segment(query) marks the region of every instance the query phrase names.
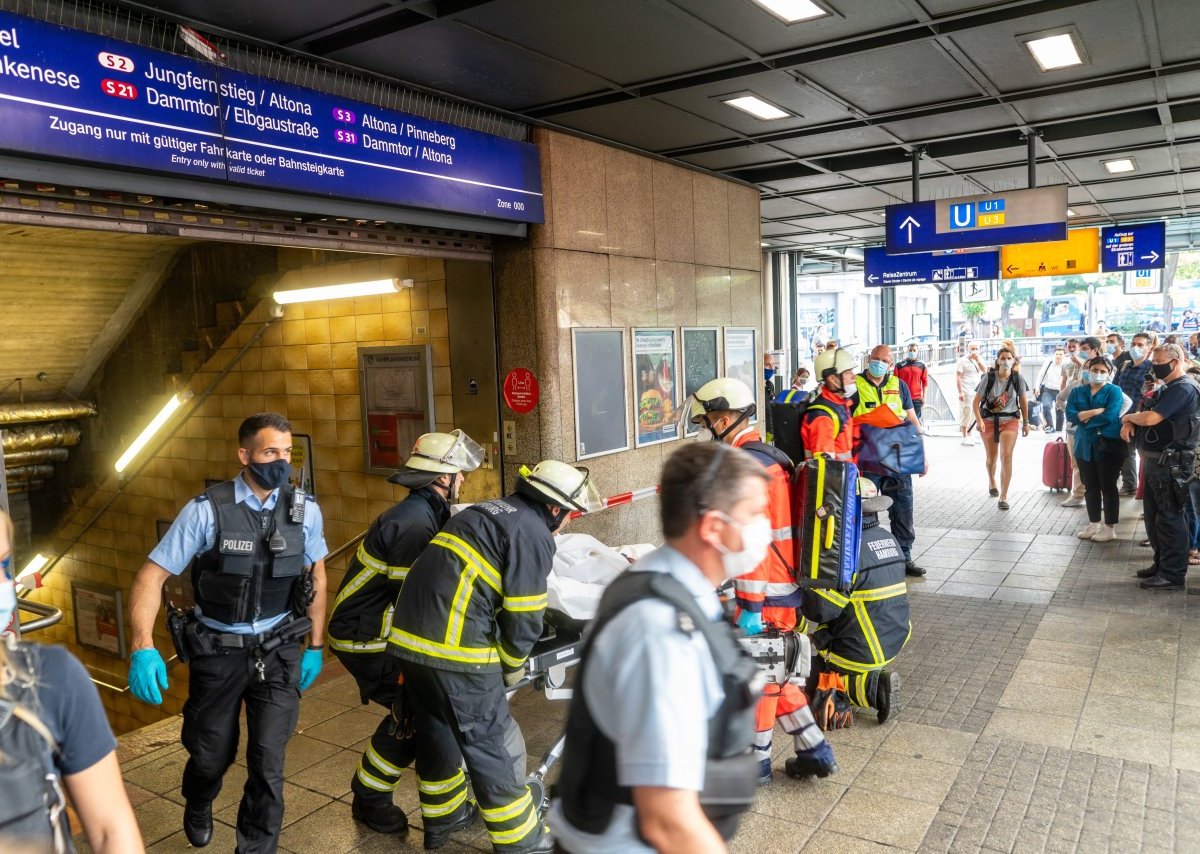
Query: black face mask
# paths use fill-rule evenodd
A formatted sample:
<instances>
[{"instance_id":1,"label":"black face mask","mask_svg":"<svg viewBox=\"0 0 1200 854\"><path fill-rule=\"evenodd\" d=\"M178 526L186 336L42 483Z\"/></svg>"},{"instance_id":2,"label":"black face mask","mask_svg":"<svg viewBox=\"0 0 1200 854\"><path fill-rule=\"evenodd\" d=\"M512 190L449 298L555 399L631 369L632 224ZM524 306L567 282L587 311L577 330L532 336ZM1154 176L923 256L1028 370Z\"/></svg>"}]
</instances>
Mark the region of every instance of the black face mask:
<instances>
[{"instance_id":1,"label":"black face mask","mask_svg":"<svg viewBox=\"0 0 1200 854\"><path fill-rule=\"evenodd\" d=\"M286 460L279 459L268 463L250 462L247 466L247 470L256 483L262 488L268 490L274 490L286 484L292 472L292 465Z\"/></svg>"},{"instance_id":2,"label":"black face mask","mask_svg":"<svg viewBox=\"0 0 1200 854\"><path fill-rule=\"evenodd\" d=\"M1171 374L1174 369L1174 359L1173 361L1165 364L1152 364L1151 367L1153 373L1157 379L1164 380Z\"/></svg>"},{"instance_id":3,"label":"black face mask","mask_svg":"<svg viewBox=\"0 0 1200 854\"><path fill-rule=\"evenodd\" d=\"M551 512L554 517L554 521L550 528L551 533L557 533L566 522L571 512L562 508L556 508L556 510Z\"/></svg>"}]
</instances>

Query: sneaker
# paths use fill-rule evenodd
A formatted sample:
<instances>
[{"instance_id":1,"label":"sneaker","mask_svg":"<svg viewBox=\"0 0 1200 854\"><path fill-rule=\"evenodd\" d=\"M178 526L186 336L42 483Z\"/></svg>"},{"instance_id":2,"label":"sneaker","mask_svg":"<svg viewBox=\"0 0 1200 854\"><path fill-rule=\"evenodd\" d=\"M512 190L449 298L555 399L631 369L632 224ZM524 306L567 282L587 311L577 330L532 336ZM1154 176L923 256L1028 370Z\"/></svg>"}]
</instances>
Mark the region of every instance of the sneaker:
<instances>
[{"instance_id":1,"label":"sneaker","mask_svg":"<svg viewBox=\"0 0 1200 854\"><path fill-rule=\"evenodd\" d=\"M1097 522L1089 524L1081 530L1077 532L1076 536L1080 539L1085 540L1091 540L1096 534L1100 533L1103 526Z\"/></svg>"},{"instance_id":2,"label":"sneaker","mask_svg":"<svg viewBox=\"0 0 1200 854\"><path fill-rule=\"evenodd\" d=\"M1070 496L1059 505L1063 507L1080 507L1084 505L1084 499L1081 497Z\"/></svg>"},{"instance_id":3,"label":"sneaker","mask_svg":"<svg viewBox=\"0 0 1200 854\"><path fill-rule=\"evenodd\" d=\"M962 438L961 444L965 446L971 446L975 443L969 438Z\"/></svg>"},{"instance_id":4,"label":"sneaker","mask_svg":"<svg viewBox=\"0 0 1200 854\"><path fill-rule=\"evenodd\" d=\"M448 819L433 823L426 819L424 823L424 850L431 850L438 849L444 846L452 833L466 828L472 825L479 816L478 809L474 801L467 800L459 810Z\"/></svg>"},{"instance_id":5,"label":"sneaker","mask_svg":"<svg viewBox=\"0 0 1200 854\"><path fill-rule=\"evenodd\" d=\"M1093 542L1107 542L1115 540L1116 538L1115 530L1113 526L1106 525L1102 525L1100 531L1092 536L1091 538Z\"/></svg>"}]
</instances>

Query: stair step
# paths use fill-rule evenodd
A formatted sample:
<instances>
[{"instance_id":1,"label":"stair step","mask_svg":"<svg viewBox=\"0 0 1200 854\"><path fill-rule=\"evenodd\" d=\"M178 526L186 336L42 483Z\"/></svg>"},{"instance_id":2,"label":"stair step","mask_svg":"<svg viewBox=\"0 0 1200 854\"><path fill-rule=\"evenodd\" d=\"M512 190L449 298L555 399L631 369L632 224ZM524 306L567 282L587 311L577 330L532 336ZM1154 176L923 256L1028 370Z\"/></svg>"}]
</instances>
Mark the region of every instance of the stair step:
<instances>
[{"instance_id":1,"label":"stair step","mask_svg":"<svg viewBox=\"0 0 1200 854\"><path fill-rule=\"evenodd\" d=\"M186 350L181 352L182 370L182 374L186 376L190 376L196 373L208 358L203 351L197 349L195 350Z\"/></svg>"},{"instance_id":2,"label":"stair step","mask_svg":"<svg viewBox=\"0 0 1200 854\"><path fill-rule=\"evenodd\" d=\"M239 300L216 302L215 309L216 325L227 332L240 323L245 315L245 304Z\"/></svg>"},{"instance_id":3,"label":"stair step","mask_svg":"<svg viewBox=\"0 0 1200 854\"><path fill-rule=\"evenodd\" d=\"M198 330L200 341L201 349L209 353L215 352L220 346L228 335L230 331L229 327L213 326L208 326Z\"/></svg>"}]
</instances>

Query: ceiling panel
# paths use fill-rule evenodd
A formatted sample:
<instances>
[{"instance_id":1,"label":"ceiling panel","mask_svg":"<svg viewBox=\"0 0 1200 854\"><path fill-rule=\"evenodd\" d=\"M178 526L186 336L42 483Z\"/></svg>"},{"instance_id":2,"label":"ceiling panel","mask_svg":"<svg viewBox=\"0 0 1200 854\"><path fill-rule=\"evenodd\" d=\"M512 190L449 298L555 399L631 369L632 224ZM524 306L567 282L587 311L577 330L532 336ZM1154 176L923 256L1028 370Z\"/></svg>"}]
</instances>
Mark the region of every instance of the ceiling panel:
<instances>
[{"instance_id":1,"label":"ceiling panel","mask_svg":"<svg viewBox=\"0 0 1200 854\"><path fill-rule=\"evenodd\" d=\"M1200 44L1200 21L1195 0L1156 0L1152 5L1152 10L1159 37L1159 43L1164 62L1170 63L1195 58L1197 45Z\"/></svg>"},{"instance_id":2,"label":"ceiling panel","mask_svg":"<svg viewBox=\"0 0 1200 854\"><path fill-rule=\"evenodd\" d=\"M1128 181L1093 184L1089 185L1090 192L1101 202L1105 203L1109 200L1125 198L1136 196L1147 196L1165 194L1177 192L1176 178L1172 175L1163 177L1143 178L1136 181Z\"/></svg>"},{"instance_id":3,"label":"ceiling panel","mask_svg":"<svg viewBox=\"0 0 1200 854\"><path fill-rule=\"evenodd\" d=\"M626 144L648 150L669 149L714 142L728 137L728 130L654 101L639 100L622 102L600 107L566 113L556 117L556 123L605 138L617 139Z\"/></svg>"},{"instance_id":4,"label":"ceiling panel","mask_svg":"<svg viewBox=\"0 0 1200 854\"><path fill-rule=\"evenodd\" d=\"M779 199L765 199L761 202L760 209L761 216L765 219L780 219L798 216L824 213L821 209L795 199L787 198Z\"/></svg>"},{"instance_id":5,"label":"ceiling panel","mask_svg":"<svg viewBox=\"0 0 1200 854\"><path fill-rule=\"evenodd\" d=\"M657 96L659 100L720 123L748 135L769 133L846 119L852 115L847 109L814 88L797 81L794 76L785 72L766 72L740 78L736 81L725 81L690 88ZM723 99L747 93L753 93L794 114L792 118L764 121L722 103Z\"/></svg>"},{"instance_id":6,"label":"ceiling panel","mask_svg":"<svg viewBox=\"0 0 1200 854\"><path fill-rule=\"evenodd\" d=\"M546 0L510 0L486 4L461 15L460 21L512 42L623 85L678 73L680 68L705 68L746 60L746 53L727 38L667 5L633 0L554 0L554 14L547 14Z\"/></svg>"},{"instance_id":7,"label":"ceiling panel","mask_svg":"<svg viewBox=\"0 0 1200 854\"><path fill-rule=\"evenodd\" d=\"M1180 176L1186 190L1191 191L1200 191L1200 174L1194 173Z\"/></svg>"},{"instance_id":8,"label":"ceiling panel","mask_svg":"<svg viewBox=\"0 0 1200 854\"><path fill-rule=\"evenodd\" d=\"M1190 143L1192 144L1181 145L1176 147L1180 167L1184 169L1193 168L1200 168L1200 143Z\"/></svg>"},{"instance_id":9,"label":"ceiling panel","mask_svg":"<svg viewBox=\"0 0 1200 854\"><path fill-rule=\"evenodd\" d=\"M840 154L858 149L888 146L895 144L885 131L871 127L849 128L835 133L824 133L791 140L780 140L773 143L775 147L801 158Z\"/></svg>"},{"instance_id":10,"label":"ceiling panel","mask_svg":"<svg viewBox=\"0 0 1200 854\"><path fill-rule=\"evenodd\" d=\"M839 175L822 173L817 175L811 175L765 182L761 185L769 192L793 193L799 191L809 191L821 188L826 188L840 185L845 183L845 179Z\"/></svg>"},{"instance_id":11,"label":"ceiling panel","mask_svg":"<svg viewBox=\"0 0 1200 854\"><path fill-rule=\"evenodd\" d=\"M1139 146L1151 143L1166 143L1166 136L1162 127L1153 127L1106 134L1054 141L1047 143L1043 141L1039 144L1046 145L1058 155L1074 163L1074 159L1068 156L1082 152L1089 152L1104 149L1114 151L1126 146Z\"/></svg>"},{"instance_id":12,"label":"ceiling panel","mask_svg":"<svg viewBox=\"0 0 1200 854\"><path fill-rule=\"evenodd\" d=\"M918 43L897 48L873 52L868 57L854 56L818 63L804 68L804 75L866 112L874 113L934 103L940 101L977 96L982 93L940 50L930 43Z\"/></svg>"},{"instance_id":13,"label":"ceiling panel","mask_svg":"<svg viewBox=\"0 0 1200 854\"><path fill-rule=\"evenodd\" d=\"M845 230L856 230L875 226L878 222L873 222L868 219L860 218L855 216L835 215L806 218L798 223L807 228L832 231Z\"/></svg>"},{"instance_id":14,"label":"ceiling panel","mask_svg":"<svg viewBox=\"0 0 1200 854\"><path fill-rule=\"evenodd\" d=\"M1007 92L1082 80L1102 74L1147 67L1149 58L1137 4L1128 0L1100 0L1094 2L965 31L952 36L953 43L1003 92ZM1085 65L1042 73L1017 36L1071 25L1076 26L1089 61Z\"/></svg>"},{"instance_id":15,"label":"ceiling panel","mask_svg":"<svg viewBox=\"0 0 1200 854\"><path fill-rule=\"evenodd\" d=\"M990 166L1023 161L1027 156L1027 149L1025 145L989 150L988 151L942 157L939 161L949 167L960 172L983 168Z\"/></svg>"},{"instance_id":16,"label":"ceiling panel","mask_svg":"<svg viewBox=\"0 0 1200 854\"><path fill-rule=\"evenodd\" d=\"M825 4L837 14L791 25L787 25L750 0L675 0L676 5L721 30L759 54L768 54L794 50L914 21L901 3L885 2L863 2L859 0L830 0Z\"/></svg>"},{"instance_id":17,"label":"ceiling panel","mask_svg":"<svg viewBox=\"0 0 1200 854\"><path fill-rule=\"evenodd\" d=\"M927 140L964 134L979 131L1011 127L1015 124L1011 113L1006 107L992 105L970 109L949 111L944 114L886 123L882 126L889 132L906 141Z\"/></svg>"},{"instance_id":18,"label":"ceiling panel","mask_svg":"<svg viewBox=\"0 0 1200 854\"><path fill-rule=\"evenodd\" d=\"M744 147L730 148L718 151L681 155L678 159L706 169L721 171L775 163L792 159L778 149L768 145L752 145Z\"/></svg>"},{"instance_id":19,"label":"ceiling panel","mask_svg":"<svg viewBox=\"0 0 1200 854\"><path fill-rule=\"evenodd\" d=\"M1164 211L1173 211L1179 209L1178 196L1174 197L1164 197L1150 200L1130 202L1110 202L1104 203L1104 208L1110 215L1131 218L1142 215L1152 216L1159 215Z\"/></svg>"},{"instance_id":20,"label":"ceiling panel","mask_svg":"<svg viewBox=\"0 0 1200 854\"><path fill-rule=\"evenodd\" d=\"M1017 102L1014 106L1021 116L1029 123L1045 122L1056 119L1091 115L1155 102L1154 82L1150 81L1139 81L1112 86L1073 92L1066 95L1061 94Z\"/></svg>"},{"instance_id":21,"label":"ceiling panel","mask_svg":"<svg viewBox=\"0 0 1200 854\"><path fill-rule=\"evenodd\" d=\"M448 23L422 26L383 37L330 54L336 59L360 67L369 68L395 78L510 110L585 94L608 88L604 80L555 61L513 48L503 42L467 28Z\"/></svg>"},{"instance_id":22,"label":"ceiling panel","mask_svg":"<svg viewBox=\"0 0 1200 854\"><path fill-rule=\"evenodd\" d=\"M1188 73L1167 75L1162 78L1165 85L1167 98L1174 99L1200 96L1200 71Z\"/></svg>"},{"instance_id":23,"label":"ceiling panel","mask_svg":"<svg viewBox=\"0 0 1200 854\"><path fill-rule=\"evenodd\" d=\"M337 4L324 0L289 0L287 4L276 2L246 2L242 0L158 0L152 4L156 10L180 16L199 23L234 32L251 34L262 40L279 43L288 42L346 21L351 21L371 12L388 11L388 6L375 0L338 0Z\"/></svg>"},{"instance_id":24,"label":"ceiling panel","mask_svg":"<svg viewBox=\"0 0 1200 854\"><path fill-rule=\"evenodd\" d=\"M894 202L894 198L878 189L865 187L855 187L846 189L818 191L804 195L804 200L832 211L839 211L880 208L887 204Z\"/></svg>"}]
</instances>

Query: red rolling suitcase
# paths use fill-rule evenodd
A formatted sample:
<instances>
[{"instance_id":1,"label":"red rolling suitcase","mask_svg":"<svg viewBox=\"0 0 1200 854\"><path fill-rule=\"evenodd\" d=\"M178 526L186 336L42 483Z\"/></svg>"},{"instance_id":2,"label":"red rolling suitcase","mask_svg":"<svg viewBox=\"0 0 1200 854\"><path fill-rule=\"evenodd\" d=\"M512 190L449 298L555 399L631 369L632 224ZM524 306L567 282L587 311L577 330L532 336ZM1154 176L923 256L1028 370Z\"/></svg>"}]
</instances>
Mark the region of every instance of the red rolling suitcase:
<instances>
[{"instance_id":1,"label":"red rolling suitcase","mask_svg":"<svg viewBox=\"0 0 1200 854\"><path fill-rule=\"evenodd\" d=\"M1067 447L1063 439L1059 438L1055 442L1047 444L1044 449L1042 470L1043 484L1053 490L1070 490L1072 486L1072 468Z\"/></svg>"}]
</instances>

